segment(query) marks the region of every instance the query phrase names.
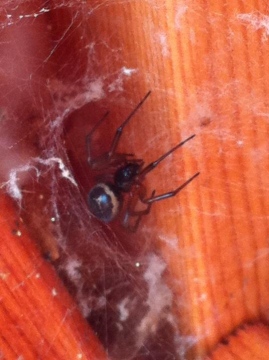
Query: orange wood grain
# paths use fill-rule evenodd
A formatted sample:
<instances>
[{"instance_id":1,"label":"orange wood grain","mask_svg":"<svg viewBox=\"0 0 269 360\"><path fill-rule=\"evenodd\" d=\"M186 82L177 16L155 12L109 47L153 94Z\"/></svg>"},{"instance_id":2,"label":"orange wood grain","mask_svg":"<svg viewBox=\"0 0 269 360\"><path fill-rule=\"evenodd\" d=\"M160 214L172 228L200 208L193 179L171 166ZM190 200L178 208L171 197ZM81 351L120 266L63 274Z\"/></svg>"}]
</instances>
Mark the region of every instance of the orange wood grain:
<instances>
[{"instance_id":1,"label":"orange wood grain","mask_svg":"<svg viewBox=\"0 0 269 360\"><path fill-rule=\"evenodd\" d=\"M268 327L261 324L258 324L253 326L247 326L239 330L234 334L228 337L227 344L220 344L213 352L210 358L209 357L206 359L217 360L231 360L242 359L246 360L250 359L255 359L264 360L268 359L269 340L269 336Z\"/></svg>"},{"instance_id":2,"label":"orange wood grain","mask_svg":"<svg viewBox=\"0 0 269 360\"><path fill-rule=\"evenodd\" d=\"M1 225L0 242L0 291L1 295L0 302L0 344L1 358L11 360L21 358L29 360L44 359L88 359L97 360L108 359L95 336L88 327L74 303L58 278L51 265L44 260L28 235L24 224L19 221L18 213L10 200L1 194L0 201L0 221Z\"/></svg>"},{"instance_id":3,"label":"orange wood grain","mask_svg":"<svg viewBox=\"0 0 269 360\"><path fill-rule=\"evenodd\" d=\"M214 350L211 359L240 359L269 358L268 339L269 270L268 233L269 199L268 172L269 168L268 151L269 36L268 31L269 8L267 2L242 0L224 2L220 0L162 1L87 1L91 19L88 30L94 49L93 74L104 82L105 96L101 103L117 114L113 127L126 113L118 105L123 102L131 109L150 88L153 93L137 118L134 126L130 126L122 140L120 147L149 161L153 160L180 140L195 132L196 138L173 156L147 179L147 185L159 193L172 189L199 170L201 175L177 197L154 205L150 216L144 219L142 228L137 236L159 248L167 263L167 279L174 293L174 315L182 336L182 346L186 348L189 335L194 343L188 355L190 359L201 359ZM42 359L73 359L81 354L82 358L102 360L105 356L96 340L79 315L74 304L60 284L55 274L33 246L22 224L22 235L18 236L16 221L19 217L5 198L1 198L1 247L0 258L1 268L0 345L4 358L15 359L21 355L26 359L35 359L42 353ZM235 338L231 336L236 329L249 322L265 323L264 327L254 326L240 330ZM231 350L218 344L225 338L231 339ZM129 75L122 75L122 67L134 70ZM48 26L52 18L47 17Z\"/></svg>"},{"instance_id":4,"label":"orange wood grain","mask_svg":"<svg viewBox=\"0 0 269 360\"><path fill-rule=\"evenodd\" d=\"M194 336L196 349L191 358L204 354L214 348L219 341L245 322L262 320L268 322L269 287L268 234L269 197L268 176L268 95L269 85L268 50L268 4L260 1L235 1L231 2L198 0L186 2L176 1L113 3L94 12L92 21L100 37L118 51L119 60L102 63L102 71L116 71L123 59L127 67L138 71L126 85L125 97L137 102L149 88L153 91L151 98L142 110L134 127L129 126L127 140L122 139L122 148L130 148L151 161L182 138L194 133L198 136L180 152L172 156L171 165L155 171L148 183L149 187L158 189L157 193L175 186L198 170L202 173L178 198L165 201L154 206L152 217L146 220L144 231L151 231L149 239L157 244L168 264L170 283L175 293L175 311L178 315L178 326L184 334ZM108 53L102 48L104 58L108 58Z\"/></svg>"}]
</instances>

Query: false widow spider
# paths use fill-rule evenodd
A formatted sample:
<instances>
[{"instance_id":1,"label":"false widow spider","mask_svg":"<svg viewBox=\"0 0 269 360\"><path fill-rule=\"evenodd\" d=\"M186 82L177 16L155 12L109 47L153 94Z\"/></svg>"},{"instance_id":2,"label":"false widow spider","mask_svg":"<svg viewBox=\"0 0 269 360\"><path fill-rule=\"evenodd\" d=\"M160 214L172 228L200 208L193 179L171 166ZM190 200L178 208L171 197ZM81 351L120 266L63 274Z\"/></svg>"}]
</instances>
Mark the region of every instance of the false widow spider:
<instances>
[{"instance_id":1,"label":"false widow spider","mask_svg":"<svg viewBox=\"0 0 269 360\"><path fill-rule=\"evenodd\" d=\"M150 208L154 202L166 199L174 196L178 193L194 179L200 174L198 172L177 188L169 192L159 195L155 195L155 190L152 192L150 197L146 197L146 189L143 182L147 174L169 155L188 141L192 139L195 135L189 137L175 146L156 160L144 167L144 163L143 159L137 159L134 154L122 153L117 153L117 148L122 134L125 127L133 116L138 110L149 96L152 91L149 91L124 121L117 129L111 144L109 151L98 157L93 159L91 155L91 139L94 132L105 119L109 113L108 111L93 128L86 138L86 142L88 158L88 162L91 169L101 173L98 179L98 183L91 189L88 195L88 206L91 213L100 220L107 223L113 220L123 211L121 223L124 227L133 232L137 230L139 224L142 217L150 212ZM136 210L136 206L139 201L146 205L146 208L142 210ZM133 225L130 221L131 218L136 218ZM128 198L126 203L125 197Z\"/></svg>"}]
</instances>

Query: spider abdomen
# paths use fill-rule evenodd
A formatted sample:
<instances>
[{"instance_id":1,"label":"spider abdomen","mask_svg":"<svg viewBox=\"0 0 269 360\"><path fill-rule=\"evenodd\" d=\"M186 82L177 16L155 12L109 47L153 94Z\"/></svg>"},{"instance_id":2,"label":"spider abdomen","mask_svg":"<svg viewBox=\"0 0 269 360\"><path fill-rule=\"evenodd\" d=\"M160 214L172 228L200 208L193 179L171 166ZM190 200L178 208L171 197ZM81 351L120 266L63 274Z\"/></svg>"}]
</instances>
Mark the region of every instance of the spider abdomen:
<instances>
[{"instance_id":1,"label":"spider abdomen","mask_svg":"<svg viewBox=\"0 0 269 360\"><path fill-rule=\"evenodd\" d=\"M88 195L88 205L90 210L93 215L99 219L104 222L109 222L113 220L119 212L121 201L121 197L119 193L113 184L107 183L98 183L91 189Z\"/></svg>"}]
</instances>

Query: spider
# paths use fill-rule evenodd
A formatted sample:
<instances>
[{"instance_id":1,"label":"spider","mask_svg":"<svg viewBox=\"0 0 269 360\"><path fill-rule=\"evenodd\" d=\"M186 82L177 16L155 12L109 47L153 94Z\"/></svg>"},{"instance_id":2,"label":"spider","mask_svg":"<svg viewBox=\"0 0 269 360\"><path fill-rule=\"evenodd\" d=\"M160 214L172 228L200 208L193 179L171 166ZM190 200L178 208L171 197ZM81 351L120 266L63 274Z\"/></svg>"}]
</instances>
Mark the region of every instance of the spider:
<instances>
[{"instance_id":1,"label":"spider","mask_svg":"<svg viewBox=\"0 0 269 360\"><path fill-rule=\"evenodd\" d=\"M134 115L150 95L151 91L149 91L119 127L116 131L110 147L110 150L97 158L92 158L91 151L91 140L93 134L109 113L108 111L93 128L86 138L86 142L88 159L88 163L92 170L95 170L101 173L98 179L98 183L89 191L88 198L88 204L90 212L97 218L103 222L108 223L120 216L122 225L132 232L136 231L142 217L150 212L151 207L154 202L166 199L175 196L195 178L200 174L198 172L194 175L176 189L159 195L155 195L155 189L148 198L146 195L146 189L143 182L147 174L153 170L158 164L177 149L193 138L195 135L189 137L175 146L156 160L145 166L143 159L135 158L135 154L123 153L117 152L117 148L124 129ZM139 201L147 206L142 210L135 210Z\"/></svg>"}]
</instances>

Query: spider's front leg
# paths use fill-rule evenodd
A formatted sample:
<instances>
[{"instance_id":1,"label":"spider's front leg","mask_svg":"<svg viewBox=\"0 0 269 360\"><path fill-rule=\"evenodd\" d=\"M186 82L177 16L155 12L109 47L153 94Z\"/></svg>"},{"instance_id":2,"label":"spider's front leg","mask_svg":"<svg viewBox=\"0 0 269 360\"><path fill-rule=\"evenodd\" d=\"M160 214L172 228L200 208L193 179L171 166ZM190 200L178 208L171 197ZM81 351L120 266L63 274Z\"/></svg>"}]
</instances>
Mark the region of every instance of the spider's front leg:
<instances>
[{"instance_id":1,"label":"spider's front leg","mask_svg":"<svg viewBox=\"0 0 269 360\"><path fill-rule=\"evenodd\" d=\"M146 190L144 186L140 184L139 189L135 194L131 194L129 197L128 201L122 221L122 225L128 230L131 232L136 232L137 229L143 216L149 214L152 204L152 203L145 202L144 199L146 194ZM139 201L142 203L147 205L145 209L140 210L136 210L137 204ZM151 197L154 197L155 193L155 189L154 191L152 191Z\"/></svg>"},{"instance_id":2,"label":"spider's front leg","mask_svg":"<svg viewBox=\"0 0 269 360\"><path fill-rule=\"evenodd\" d=\"M96 130L101 124L105 119L109 113L108 111L95 125L91 131L86 137L87 160L90 167L93 170L101 171L106 170L111 167L120 166L125 160L134 156L133 154L117 153L115 151L117 147L119 140L119 133L121 134L122 130L122 126L118 129L115 134L110 147L110 150L97 157L93 158L92 153L92 139L94 134ZM121 129L120 133L119 129Z\"/></svg>"},{"instance_id":3,"label":"spider's front leg","mask_svg":"<svg viewBox=\"0 0 269 360\"><path fill-rule=\"evenodd\" d=\"M98 157L93 160L91 153L91 143L92 137L97 128L98 128L105 119L109 113L108 111L96 124L86 138L86 143L88 159L88 163L91 168L95 170L102 170L109 166L119 166L125 160L129 157L133 157L133 154L127 154L117 153L117 148L124 129L129 122L133 116L139 109L149 96L151 92L150 90L144 97L137 105L132 111L129 115L117 129L113 138L109 151Z\"/></svg>"},{"instance_id":4,"label":"spider's front leg","mask_svg":"<svg viewBox=\"0 0 269 360\"><path fill-rule=\"evenodd\" d=\"M93 169L97 169L101 168L101 169L106 166L108 161L104 158L107 157L108 159L108 156L104 156L108 154L104 154L104 155L100 157L94 158L92 156L92 147L91 149L92 141L92 137L96 130L106 118L108 116L109 112L106 112L102 118L97 122L91 131L86 137L86 145L87 155L87 159L89 166Z\"/></svg>"}]
</instances>

